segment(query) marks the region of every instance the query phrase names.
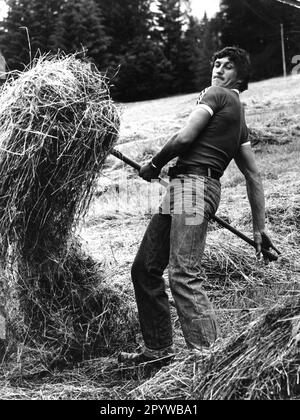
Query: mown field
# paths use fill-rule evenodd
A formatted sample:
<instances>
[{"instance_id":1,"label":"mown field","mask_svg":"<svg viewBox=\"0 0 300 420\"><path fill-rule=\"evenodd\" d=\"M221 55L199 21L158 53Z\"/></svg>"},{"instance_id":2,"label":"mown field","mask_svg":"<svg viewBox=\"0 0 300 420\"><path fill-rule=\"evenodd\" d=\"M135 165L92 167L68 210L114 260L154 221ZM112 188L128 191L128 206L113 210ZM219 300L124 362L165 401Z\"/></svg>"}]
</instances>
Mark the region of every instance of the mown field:
<instances>
[{"instance_id":1,"label":"mown field","mask_svg":"<svg viewBox=\"0 0 300 420\"><path fill-rule=\"evenodd\" d=\"M248 92L242 95L257 161L263 178L266 200L267 228L275 244L283 252L278 262L265 266L262 261L256 261L254 251L246 244L215 224L211 225L204 261L206 272L205 288L216 308L220 326L220 337L217 347L222 348L231 336L237 336L270 309L300 295L300 257L299 253L300 233L300 190L299 169L300 147L300 76L276 79L251 84ZM178 355L174 363L149 377L145 372L120 369L115 359L120 348L111 349L111 355L88 361L62 370L49 371L29 349L20 348L19 360L0 366L0 399L114 399L199 398L198 387L201 373L208 360L198 360L186 352L175 310L172 305L174 329L174 340ZM87 216L82 222L78 233L88 254L101 263L107 282L117 286L128 302L134 333L125 349L133 349L140 341L134 297L130 277L130 267L156 202L149 203L149 191L155 191L157 200L161 186L150 186L140 179L135 172L110 156L100 177L97 191ZM120 150L140 163L148 160L171 135L182 126L193 107L197 97L197 93L150 101L119 105L122 116L119 144ZM233 162L222 179L223 193L218 215L251 237L251 214L246 194L245 181Z\"/></svg>"}]
</instances>

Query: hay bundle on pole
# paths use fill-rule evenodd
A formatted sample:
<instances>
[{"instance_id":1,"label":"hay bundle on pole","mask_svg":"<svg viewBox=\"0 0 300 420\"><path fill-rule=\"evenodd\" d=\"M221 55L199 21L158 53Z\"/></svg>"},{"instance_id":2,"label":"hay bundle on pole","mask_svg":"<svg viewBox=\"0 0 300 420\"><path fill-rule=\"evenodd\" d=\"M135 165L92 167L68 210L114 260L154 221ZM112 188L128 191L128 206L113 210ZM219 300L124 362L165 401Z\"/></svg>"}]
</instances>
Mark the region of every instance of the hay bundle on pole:
<instances>
[{"instance_id":1,"label":"hay bundle on pole","mask_svg":"<svg viewBox=\"0 0 300 420\"><path fill-rule=\"evenodd\" d=\"M87 209L97 177L106 157L117 138L119 121L117 112L109 97L108 89L104 78L97 71L92 71L89 63L84 63L71 56L64 59L39 60L33 68L23 74L11 84L7 84L1 96L0 113L0 160L1 164L0 205L1 259L5 262L11 244L16 245L16 251L27 258L38 257L43 261L44 253L50 255L50 249L56 253L60 247L64 247L74 223Z\"/></svg>"},{"instance_id":2,"label":"hay bundle on pole","mask_svg":"<svg viewBox=\"0 0 300 420\"><path fill-rule=\"evenodd\" d=\"M99 274L97 265L83 254L78 243L73 236L77 222L86 212L93 193L97 177L110 150L117 140L119 125L119 115L110 97L106 79L87 62L78 59L74 56L40 58L32 67L4 86L0 103L0 256L2 287L5 298L5 310L8 326L9 338L27 339L30 343L45 343L54 346L59 353L75 352L79 358L99 347L105 347L103 329L109 317L109 300L114 301L116 306L120 306L121 300L118 293L106 291L105 297L99 289Z\"/></svg>"}]
</instances>

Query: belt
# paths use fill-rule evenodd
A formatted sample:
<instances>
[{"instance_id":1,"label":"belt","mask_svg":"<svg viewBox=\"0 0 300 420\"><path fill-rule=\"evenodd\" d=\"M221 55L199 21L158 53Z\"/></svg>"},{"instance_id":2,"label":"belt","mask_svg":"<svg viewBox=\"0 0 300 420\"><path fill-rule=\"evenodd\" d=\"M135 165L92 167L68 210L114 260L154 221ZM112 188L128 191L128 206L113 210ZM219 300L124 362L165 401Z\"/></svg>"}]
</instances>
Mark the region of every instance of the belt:
<instances>
[{"instance_id":1,"label":"belt","mask_svg":"<svg viewBox=\"0 0 300 420\"><path fill-rule=\"evenodd\" d=\"M170 167L168 171L168 175L171 179L175 178L179 175L189 174L209 177L213 179L219 180L221 178L221 174L219 172L212 169L206 166L184 165L180 166L178 166Z\"/></svg>"}]
</instances>

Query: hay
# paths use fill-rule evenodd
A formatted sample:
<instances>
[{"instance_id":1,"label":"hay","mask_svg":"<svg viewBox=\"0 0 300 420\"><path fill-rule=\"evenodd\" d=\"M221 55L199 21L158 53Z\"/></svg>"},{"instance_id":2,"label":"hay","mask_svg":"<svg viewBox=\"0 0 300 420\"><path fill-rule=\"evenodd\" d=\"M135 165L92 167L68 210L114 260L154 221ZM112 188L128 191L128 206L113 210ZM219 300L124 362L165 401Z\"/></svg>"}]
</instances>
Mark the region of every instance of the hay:
<instances>
[{"instance_id":1,"label":"hay","mask_svg":"<svg viewBox=\"0 0 300 420\"><path fill-rule=\"evenodd\" d=\"M214 306L218 320L220 338L224 339L231 335L233 330L237 333L244 331L248 324L277 303L284 302L287 298L299 293L300 286L295 276L297 266L296 262L299 261L299 253L297 249L294 250L290 247L283 247L284 254L276 263L272 263L266 266L263 261L258 262L255 257L255 251L230 234L231 233L220 231L211 232L202 261L203 269L203 288L208 295Z\"/></svg>"},{"instance_id":2,"label":"hay","mask_svg":"<svg viewBox=\"0 0 300 420\"><path fill-rule=\"evenodd\" d=\"M300 201L298 198L294 200L289 199L283 196L278 199L276 203L271 203L266 210L266 217L269 222L276 227L277 232L280 232L280 234L285 235L292 233L299 232L300 226Z\"/></svg>"},{"instance_id":3,"label":"hay","mask_svg":"<svg viewBox=\"0 0 300 420\"><path fill-rule=\"evenodd\" d=\"M283 280L280 268L287 269L285 260L276 263L276 267L271 263L268 267L262 262L258 262L255 257L255 252L253 248L243 243L240 239L233 237L231 233L219 230L211 232L207 242L206 250L203 256L202 263L204 269L203 273L205 277L204 284L205 289L214 296L217 295L224 296L223 291L245 292L247 287L249 288L262 286L266 286L269 282L271 277L273 280L273 284L278 280ZM232 307L232 305L227 305L225 306Z\"/></svg>"},{"instance_id":4,"label":"hay","mask_svg":"<svg viewBox=\"0 0 300 420\"><path fill-rule=\"evenodd\" d=\"M265 122L262 128L252 127L252 125L249 129L249 139L253 147L267 144L268 145L276 145L281 146L290 143L295 139L298 139L300 131L300 128L297 116L288 116L284 113L279 113L274 117Z\"/></svg>"},{"instance_id":5,"label":"hay","mask_svg":"<svg viewBox=\"0 0 300 420\"><path fill-rule=\"evenodd\" d=\"M169 399L202 400L274 400L299 399L300 395L299 375L300 355L299 351L300 335L300 302L298 297L281 306L277 306L254 322L240 335L236 334L230 339L222 343L218 343L209 355L189 355L184 353L179 356L175 363L163 369L152 378L131 392L131 396L136 399Z\"/></svg>"},{"instance_id":6,"label":"hay","mask_svg":"<svg viewBox=\"0 0 300 420\"><path fill-rule=\"evenodd\" d=\"M237 239L233 238L231 234L219 230L211 232L203 259L206 277L203 285L213 303L217 316L221 334L211 354L203 357L192 355L182 350L173 364L163 369L152 378L143 383L129 395L136 399L200 399L228 399L293 398L297 391L297 369L295 363L299 362L299 355L296 344L289 346L293 341L292 327L297 331L297 321L294 327L294 321L277 322L282 319L292 318L300 315L300 297L299 279L291 261L298 258L298 249L282 246L285 254L277 263L266 266L256 261L253 251ZM180 330L175 330L175 342L180 350L182 346ZM284 383L285 368L287 373L287 379ZM282 389L278 384L283 378ZM290 384L289 396L287 391Z\"/></svg>"},{"instance_id":7,"label":"hay","mask_svg":"<svg viewBox=\"0 0 300 420\"><path fill-rule=\"evenodd\" d=\"M27 266L27 271L18 272L18 279L31 279L30 283L23 281L21 290L22 296L20 309L24 316L24 325L28 327L26 345L31 347L40 349L40 356L46 364L49 360L52 366L58 363L81 361L97 356L109 355L121 349L133 340L137 321L134 308L131 304L132 298L129 293L113 281L113 273L109 276L98 263L84 253L79 242L74 239L62 263L55 272L51 261L47 261L41 266L31 267Z\"/></svg>"},{"instance_id":8,"label":"hay","mask_svg":"<svg viewBox=\"0 0 300 420\"><path fill-rule=\"evenodd\" d=\"M111 316L115 312L115 322L127 322L126 302L121 302L119 290L108 290L107 286L99 287L101 280L95 263L84 256L73 235L78 222L86 213L96 185L97 177L110 150L117 140L119 125L119 115L110 97L106 78L88 63L71 56L43 58L36 61L33 66L14 80L7 82L3 89L0 105L0 261L2 272L1 286L5 297L5 308L10 339L23 340L30 344L50 346L58 355L79 359L108 348L115 337L112 329L116 327L119 342L122 331L112 322ZM107 331L113 336L109 339Z\"/></svg>"},{"instance_id":9,"label":"hay","mask_svg":"<svg viewBox=\"0 0 300 420\"><path fill-rule=\"evenodd\" d=\"M227 345L220 349L212 356L199 377L199 383L193 393L193 398L218 400L235 399L265 399L274 400L300 398L299 373L300 355L299 351L300 335L300 300L293 300L286 304L272 310L252 325L239 337L232 339Z\"/></svg>"},{"instance_id":10,"label":"hay","mask_svg":"<svg viewBox=\"0 0 300 420\"><path fill-rule=\"evenodd\" d=\"M43 261L45 251L47 256L64 246L75 221L87 210L95 185L95 181L107 155L117 139L119 123L118 113L110 99L105 79L100 73L92 70L90 64L77 60L73 56L62 59L39 60L34 67L6 86L1 96L0 113L0 176L0 203L1 261L7 261L8 252L13 244L18 248L14 251L27 258L34 256Z\"/></svg>"}]
</instances>

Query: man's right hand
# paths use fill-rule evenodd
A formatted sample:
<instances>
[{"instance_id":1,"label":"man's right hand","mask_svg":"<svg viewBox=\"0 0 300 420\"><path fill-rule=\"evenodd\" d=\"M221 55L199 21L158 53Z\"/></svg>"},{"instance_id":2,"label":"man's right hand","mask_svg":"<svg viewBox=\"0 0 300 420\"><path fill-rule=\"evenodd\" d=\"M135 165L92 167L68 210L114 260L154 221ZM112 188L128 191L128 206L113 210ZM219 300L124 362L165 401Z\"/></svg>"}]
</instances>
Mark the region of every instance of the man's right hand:
<instances>
[{"instance_id":1,"label":"man's right hand","mask_svg":"<svg viewBox=\"0 0 300 420\"><path fill-rule=\"evenodd\" d=\"M146 181L150 182L153 180L158 178L160 173L160 170L156 168L150 162L142 166L139 172L139 176L145 180Z\"/></svg>"},{"instance_id":2,"label":"man's right hand","mask_svg":"<svg viewBox=\"0 0 300 420\"><path fill-rule=\"evenodd\" d=\"M255 231L254 234L254 239L256 251L256 255L259 261L261 259L262 251L262 249L270 250L271 249L275 250L276 254L280 254L280 252L273 244L271 240L265 231L260 231L262 232ZM264 260L267 264L269 261L268 257L264 255Z\"/></svg>"}]
</instances>

